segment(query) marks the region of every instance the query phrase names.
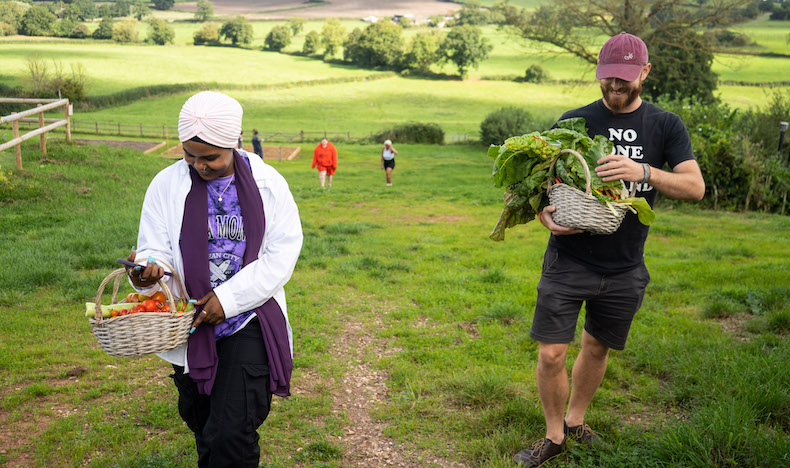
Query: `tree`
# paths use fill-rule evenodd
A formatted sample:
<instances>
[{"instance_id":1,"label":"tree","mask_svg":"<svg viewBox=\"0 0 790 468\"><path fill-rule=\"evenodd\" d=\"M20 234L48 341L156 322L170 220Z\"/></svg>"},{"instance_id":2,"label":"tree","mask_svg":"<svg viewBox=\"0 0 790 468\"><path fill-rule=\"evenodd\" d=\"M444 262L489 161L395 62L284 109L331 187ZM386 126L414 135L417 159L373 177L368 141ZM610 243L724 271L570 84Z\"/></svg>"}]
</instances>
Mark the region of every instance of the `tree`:
<instances>
[{"instance_id":1,"label":"tree","mask_svg":"<svg viewBox=\"0 0 790 468\"><path fill-rule=\"evenodd\" d=\"M106 17L108 18L102 18L96 30L93 31L92 37L95 39L111 39L113 34L114 22L112 18Z\"/></svg>"},{"instance_id":2,"label":"tree","mask_svg":"<svg viewBox=\"0 0 790 468\"><path fill-rule=\"evenodd\" d=\"M223 24L220 29L220 36L231 40L233 45L242 44L247 44L251 42L253 37L253 29L251 23L241 16L237 16L237 17Z\"/></svg>"},{"instance_id":3,"label":"tree","mask_svg":"<svg viewBox=\"0 0 790 468\"><path fill-rule=\"evenodd\" d=\"M265 49L279 52L284 48L291 44L291 29L285 25L279 25L272 28L265 38Z\"/></svg>"},{"instance_id":4,"label":"tree","mask_svg":"<svg viewBox=\"0 0 790 468\"><path fill-rule=\"evenodd\" d=\"M45 7L37 6L31 6L24 14L21 19L19 31L21 35L34 36L45 36L52 33L52 27L58 18Z\"/></svg>"},{"instance_id":5,"label":"tree","mask_svg":"<svg viewBox=\"0 0 790 468\"><path fill-rule=\"evenodd\" d=\"M131 43L138 42L139 35L137 29L137 23L134 19L117 23L113 28L112 39L117 42L124 43Z\"/></svg>"},{"instance_id":6,"label":"tree","mask_svg":"<svg viewBox=\"0 0 790 468\"><path fill-rule=\"evenodd\" d=\"M116 17L125 17L130 15L131 2L128 0L116 0L115 9Z\"/></svg>"},{"instance_id":7,"label":"tree","mask_svg":"<svg viewBox=\"0 0 790 468\"><path fill-rule=\"evenodd\" d=\"M288 25L292 32L292 36L296 36L303 30L305 23L305 19L298 17L293 17L288 20Z\"/></svg>"},{"instance_id":8,"label":"tree","mask_svg":"<svg viewBox=\"0 0 790 468\"><path fill-rule=\"evenodd\" d=\"M208 0L197 0L197 9L194 15L194 20L200 22L204 22L212 18L214 14L214 7L212 3Z\"/></svg>"},{"instance_id":9,"label":"tree","mask_svg":"<svg viewBox=\"0 0 790 468\"><path fill-rule=\"evenodd\" d=\"M175 32L172 26L167 23L164 19L153 17L148 20L149 30L149 34L147 40L148 41L158 45L163 45L174 42Z\"/></svg>"},{"instance_id":10,"label":"tree","mask_svg":"<svg viewBox=\"0 0 790 468\"><path fill-rule=\"evenodd\" d=\"M154 8L158 10L164 11L168 10L172 8L175 2L175 0L153 0Z\"/></svg>"},{"instance_id":11,"label":"tree","mask_svg":"<svg viewBox=\"0 0 790 468\"><path fill-rule=\"evenodd\" d=\"M151 13L150 9L147 4L139 2L134 3L131 9L131 15L140 22L146 17L150 15Z\"/></svg>"},{"instance_id":12,"label":"tree","mask_svg":"<svg viewBox=\"0 0 790 468\"><path fill-rule=\"evenodd\" d=\"M193 41L194 45L213 44L219 44L219 32L215 24L208 23L203 25L200 30L196 31L193 35Z\"/></svg>"},{"instance_id":13,"label":"tree","mask_svg":"<svg viewBox=\"0 0 790 468\"><path fill-rule=\"evenodd\" d=\"M321 37L318 32L313 30L309 32L306 36L303 44L302 53L308 55L316 54L320 50L321 46Z\"/></svg>"},{"instance_id":14,"label":"tree","mask_svg":"<svg viewBox=\"0 0 790 468\"><path fill-rule=\"evenodd\" d=\"M478 26L485 25L489 20L489 15L487 11L481 9L481 2L478 0L468 0L463 3L463 7L456 12L454 25L471 25Z\"/></svg>"},{"instance_id":15,"label":"tree","mask_svg":"<svg viewBox=\"0 0 790 468\"><path fill-rule=\"evenodd\" d=\"M338 20L333 18L327 21L322 28L321 36L321 40L324 51L324 60L328 59L334 56L340 49L343 45L346 33L345 34L345 29Z\"/></svg>"},{"instance_id":16,"label":"tree","mask_svg":"<svg viewBox=\"0 0 790 468\"><path fill-rule=\"evenodd\" d=\"M652 81L650 93L654 97L665 94L670 94L685 87L676 80L689 80L709 86L711 81L710 63L705 60L706 56L712 53L710 45L698 38L700 30L709 27L724 27L741 20L743 11L751 4L753 0L698 0L692 3L685 0L610 0L581 3L573 0L558 0L541 6L532 12L506 3L498 3L494 8L503 18L504 27L524 38L553 45L574 55L592 64L596 64L599 45L591 47L590 37L600 34L612 36L624 31L638 36L644 40L651 52L651 61L656 65L659 53L665 54L664 58L678 67L681 63L684 70L700 76L693 78L676 74L665 65L653 67L646 83ZM704 87L700 89L685 88L691 95L703 97L712 95L712 90Z\"/></svg>"},{"instance_id":17,"label":"tree","mask_svg":"<svg viewBox=\"0 0 790 468\"><path fill-rule=\"evenodd\" d=\"M20 3L3 1L4 2L0 2L0 22L8 25L8 35L16 34L21 26L21 20L25 13L25 9Z\"/></svg>"},{"instance_id":18,"label":"tree","mask_svg":"<svg viewBox=\"0 0 790 468\"><path fill-rule=\"evenodd\" d=\"M402 65L404 68L417 71L421 73L426 73L430 72L430 66L437 62L440 58L439 51L442 40L442 34L438 31L434 31L419 32L412 38L406 52L403 57Z\"/></svg>"},{"instance_id":19,"label":"tree","mask_svg":"<svg viewBox=\"0 0 790 468\"><path fill-rule=\"evenodd\" d=\"M97 10L93 0L76 0L71 3L77 6L80 12L79 19L85 21L89 21L97 17Z\"/></svg>"},{"instance_id":20,"label":"tree","mask_svg":"<svg viewBox=\"0 0 790 468\"><path fill-rule=\"evenodd\" d=\"M461 26L453 27L442 42L440 48L440 54L443 61L453 63L457 66L461 79L465 78L470 67L477 67L481 62L487 58L493 47L490 43L483 35L481 29L475 26L465 25Z\"/></svg>"},{"instance_id":21,"label":"tree","mask_svg":"<svg viewBox=\"0 0 790 468\"><path fill-rule=\"evenodd\" d=\"M377 22L369 25L363 30L357 34L353 33L345 43L344 58L359 66L368 67L383 66L390 67L400 62L404 46L401 27L391 22Z\"/></svg>"}]
</instances>

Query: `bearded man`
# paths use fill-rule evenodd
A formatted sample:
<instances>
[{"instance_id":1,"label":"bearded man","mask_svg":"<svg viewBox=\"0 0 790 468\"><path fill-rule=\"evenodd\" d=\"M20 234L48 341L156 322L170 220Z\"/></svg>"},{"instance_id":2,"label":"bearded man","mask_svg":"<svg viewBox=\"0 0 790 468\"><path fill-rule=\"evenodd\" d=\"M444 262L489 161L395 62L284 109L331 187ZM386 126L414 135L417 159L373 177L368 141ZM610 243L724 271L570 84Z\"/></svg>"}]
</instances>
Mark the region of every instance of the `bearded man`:
<instances>
[{"instance_id":1,"label":"bearded man","mask_svg":"<svg viewBox=\"0 0 790 468\"><path fill-rule=\"evenodd\" d=\"M595 445L602 438L584 422L585 414L604 376L610 349L623 350L632 321L642 302L650 276L644 262L644 247L649 228L641 224L635 214L628 213L617 231L609 235L596 235L557 225L551 217L556 208L550 204L539 214L538 219L551 233L544 258L533 323L530 336L538 342L537 384L546 423L546 436L515 455L514 460L519 465L533 467L559 455L565 450L567 437L588 445ZM679 117L641 99L642 82L648 77L651 67L645 42L633 35L622 33L609 39L600 51L596 74L602 90L602 99L563 114L561 119L581 117L586 121L590 136L603 135L614 143L614 153L599 159L595 172L605 181L622 180L629 190L636 184L637 196L645 197L652 207L658 191L672 199L701 201L705 191L705 185L698 165L694 157L688 132ZM580 308L584 301L586 311L580 351L575 361L569 381L566 365L569 343L573 341Z\"/></svg>"}]
</instances>

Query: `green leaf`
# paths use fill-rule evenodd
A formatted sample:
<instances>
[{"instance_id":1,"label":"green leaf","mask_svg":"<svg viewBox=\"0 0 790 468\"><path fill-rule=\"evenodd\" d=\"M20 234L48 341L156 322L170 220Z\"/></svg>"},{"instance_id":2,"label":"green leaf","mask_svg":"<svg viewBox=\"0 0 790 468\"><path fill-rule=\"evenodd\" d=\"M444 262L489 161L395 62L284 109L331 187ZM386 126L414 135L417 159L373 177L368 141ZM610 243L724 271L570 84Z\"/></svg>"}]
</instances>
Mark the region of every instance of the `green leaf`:
<instances>
[{"instance_id":1,"label":"green leaf","mask_svg":"<svg viewBox=\"0 0 790 468\"><path fill-rule=\"evenodd\" d=\"M628 204L636 210L640 222L645 225L651 225L656 216L649 204L644 197L632 197L615 201L615 203L621 203Z\"/></svg>"}]
</instances>

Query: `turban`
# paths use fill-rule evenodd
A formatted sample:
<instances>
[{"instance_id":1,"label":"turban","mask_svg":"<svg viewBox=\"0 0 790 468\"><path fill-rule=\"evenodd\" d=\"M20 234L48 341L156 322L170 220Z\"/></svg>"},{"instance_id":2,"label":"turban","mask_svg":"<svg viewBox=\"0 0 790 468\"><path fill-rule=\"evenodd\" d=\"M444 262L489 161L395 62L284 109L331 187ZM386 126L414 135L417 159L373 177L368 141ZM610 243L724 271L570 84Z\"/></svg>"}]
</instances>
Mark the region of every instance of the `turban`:
<instances>
[{"instance_id":1,"label":"turban","mask_svg":"<svg viewBox=\"0 0 790 468\"><path fill-rule=\"evenodd\" d=\"M222 93L211 91L204 91L191 96L182 107L179 117L178 126L179 138L181 142L187 141L196 136L206 143L221 148L235 148L242 128L242 120L243 110L238 101L231 97Z\"/></svg>"}]
</instances>

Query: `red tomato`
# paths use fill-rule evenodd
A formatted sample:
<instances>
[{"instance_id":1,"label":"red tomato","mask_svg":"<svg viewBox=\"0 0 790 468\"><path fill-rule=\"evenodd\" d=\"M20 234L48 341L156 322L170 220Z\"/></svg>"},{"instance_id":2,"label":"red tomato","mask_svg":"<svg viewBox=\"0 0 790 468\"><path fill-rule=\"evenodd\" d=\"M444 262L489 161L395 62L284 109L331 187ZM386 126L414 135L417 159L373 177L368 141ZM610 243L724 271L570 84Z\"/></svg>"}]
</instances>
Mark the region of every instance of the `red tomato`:
<instances>
[{"instance_id":1,"label":"red tomato","mask_svg":"<svg viewBox=\"0 0 790 468\"><path fill-rule=\"evenodd\" d=\"M159 311L165 313L169 313L170 311L170 304L165 304L160 307Z\"/></svg>"},{"instance_id":2,"label":"red tomato","mask_svg":"<svg viewBox=\"0 0 790 468\"><path fill-rule=\"evenodd\" d=\"M154 300L150 299L142 302L141 305L146 312L153 312L157 311L158 307L159 304Z\"/></svg>"},{"instance_id":3,"label":"red tomato","mask_svg":"<svg viewBox=\"0 0 790 468\"><path fill-rule=\"evenodd\" d=\"M166 302L166 295L161 291L157 291L157 292L152 295L154 296L151 296L151 299L159 301L163 303Z\"/></svg>"},{"instance_id":4,"label":"red tomato","mask_svg":"<svg viewBox=\"0 0 790 468\"><path fill-rule=\"evenodd\" d=\"M113 309L110 314L113 318L118 316L120 315L120 311L118 310Z\"/></svg>"},{"instance_id":5,"label":"red tomato","mask_svg":"<svg viewBox=\"0 0 790 468\"><path fill-rule=\"evenodd\" d=\"M136 313L145 312L146 310L146 309L143 304L138 304L132 311L131 309L129 313Z\"/></svg>"}]
</instances>

